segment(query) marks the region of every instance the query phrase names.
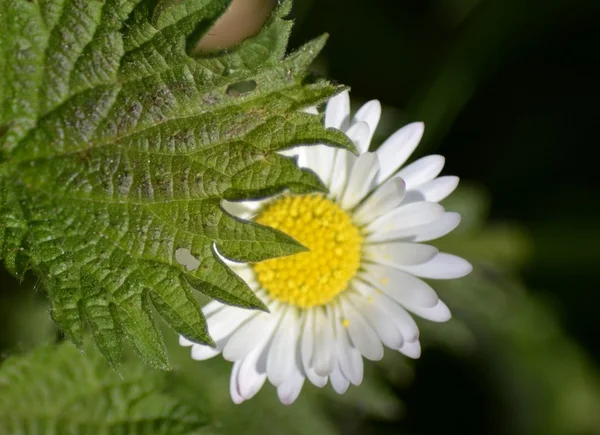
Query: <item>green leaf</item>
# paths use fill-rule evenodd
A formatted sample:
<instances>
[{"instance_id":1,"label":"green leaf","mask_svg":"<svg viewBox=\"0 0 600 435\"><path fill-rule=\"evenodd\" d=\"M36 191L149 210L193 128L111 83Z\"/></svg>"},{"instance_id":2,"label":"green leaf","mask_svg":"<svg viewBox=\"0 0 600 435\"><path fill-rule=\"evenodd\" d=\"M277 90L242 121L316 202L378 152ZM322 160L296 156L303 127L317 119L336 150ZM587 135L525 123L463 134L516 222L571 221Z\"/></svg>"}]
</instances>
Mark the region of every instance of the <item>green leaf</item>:
<instances>
[{"instance_id":1,"label":"green leaf","mask_svg":"<svg viewBox=\"0 0 600 435\"><path fill-rule=\"evenodd\" d=\"M169 380L164 372L157 372L142 364L125 364L119 374L113 371L93 348L86 356L68 342L58 346L44 346L25 356L11 357L0 366L0 433L13 434L57 433L64 434L174 434L211 433L208 418L200 407L186 403L171 392Z\"/></svg>"},{"instance_id":2,"label":"green leaf","mask_svg":"<svg viewBox=\"0 0 600 435\"><path fill-rule=\"evenodd\" d=\"M111 364L118 367L122 341L125 337L149 364L164 369L169 367L164 342L152 314L153 309L177 332L197 342L212 343L193 290L228 303L254 309L266 309L246 284L220 260L218 253L234 261L257 261L298 252L305 248L278 231L234 218L221 209L220 201L258 198L284 191L307 192L325 189L313 172L296 168L295 161L277 152L296 145L322 143L353 149L351 142L340 132L323 128L322 117L305 114L301 109L321 103L342 89L323 81L308 84L306 70L325 42L325 37L315 39L286 57L284 53L292 23L283 19L289 12L291 1L281 2L260 32L231 50L193 56L195 44L229 5L229 0L47 0L43 1L5 0L0 2L0 51L0 172L0 257L12 273L20 276L29 268L39 277L52 303L52 316L61 329L79 346L83 341L84 322L91 327L95 342ZM178 262L175 253L181 249L189 251L199 265L191 271Z\"/></svg>"},{"instance_id":3,"label":"green leaf","mask_svg":"<svg viewBox=\"0 0 600 435\"><path fill-rule=\"evenodd\" d=\"M199 364L189 358L189 349L183 349L171 340L173 359L179 370L167 373L144 365L139 359L125 359L118 372L112 370L97 350L91 347L83 353L68 342L57 345L45 345L28 354L10 357L0 364L0 434L120 434L169 435L188 434L217 435L255 434L326 435L338 433L316 389L307 386L293 407L282 406L273 387L266 387L255 398L240 405L234 405L229 395L230 363L217 359Z\"/></svg>"}]
</instances>

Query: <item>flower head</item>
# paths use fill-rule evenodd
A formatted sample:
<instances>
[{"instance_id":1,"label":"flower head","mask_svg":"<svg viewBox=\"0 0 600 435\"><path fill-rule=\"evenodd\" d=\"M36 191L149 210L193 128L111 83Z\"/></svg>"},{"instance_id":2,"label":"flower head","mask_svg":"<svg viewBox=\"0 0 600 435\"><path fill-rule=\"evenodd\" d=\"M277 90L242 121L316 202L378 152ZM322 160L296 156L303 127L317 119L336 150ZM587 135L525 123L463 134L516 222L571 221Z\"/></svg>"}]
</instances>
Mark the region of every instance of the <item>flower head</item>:
<instances>
[{"instance_id":1,"label":"flower head","mask_svg":"<svg viewBox=\"0 0 600 435\"><path fill-rule=\"evenodd\" d=\"M438 155L427 156L401 168L417 146L423 134L423 123L414 123L403 127L386 140L376 152L367 152L380 117L381 107L378 101L368 102L350 119L349 93L345 92L328 101L325 119L326 126L343 130L355 143L360 155L322 145L298 147L290 152L298 157L298 164L317 173L329 189L329 194L282 195L262 201L224 204L229 211L239 216L284 231L308 248L306 252L253 264L229 264L270 308L270 313L251 311L212 302L203 308L216 348L193 343L181 336L180 344L192 347L192 358L202 360L221 354L225 359L234 362L230 386L231 397L237 404L254 396L268 379L276 387L281 401L288 405L297 398L306 379L321 388L329 381L336 392L344 393L350 384L359 385L363 377L363 359L380 360L384 345L415 359L420 356L419 330L410 313L435 322L448 321L450 312L431 287L419 278L448 279L462 277L471 271L471 265L461 258L441 252L425 243L451 232L461 222L458 213L446 212L439 202L456 188L459 178L451 176L438 177L445 159Z\"/></svg>"}]
</instances>

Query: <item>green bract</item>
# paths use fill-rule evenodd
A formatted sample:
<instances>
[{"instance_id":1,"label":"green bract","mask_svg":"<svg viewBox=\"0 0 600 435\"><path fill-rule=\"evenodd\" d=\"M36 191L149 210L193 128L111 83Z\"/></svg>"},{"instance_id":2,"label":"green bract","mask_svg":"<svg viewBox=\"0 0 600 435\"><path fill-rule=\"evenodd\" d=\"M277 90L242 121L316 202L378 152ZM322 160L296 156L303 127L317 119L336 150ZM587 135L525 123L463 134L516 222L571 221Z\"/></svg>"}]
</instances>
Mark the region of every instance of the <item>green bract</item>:
<instances>
[{"instance_id":1,"label":"green bract","mask_svg":"<svg viewBox=\"0 0 600 435\"><path fill-rule=\"evenodd\" d=\"M306 69L322 47L325 38L316 39L285 58L291 22L283 19L289 12L291 1L280 4L260 33L231 50L193 58L188 52L229 5L229 0L37 0L0 0L0 185L0 257L11 272L20 277L29 268L39 277L51 300L53 318L73 341L81 346L85 321L90 325L96 344L113 366L121 359L122 337L127 337L145 361L159 368L169 368L164 342L151 316L151 305L174 330L196 342L211 343L199 305L192 293L193 289L229 304L252 308L264 308L245 283L227 268L214 251L232 260L254 262L303 250L297 242L274 230L236 219L221 210L220 201L256 198L282 191L307 192L325 188L313 172L298 169L294 161L275 152L299 144L324 143L352 148L352 144L338 131L324 129L321 117L305 114L301 109L320 103L341 89L326 82L306 83ZM197 269L187 270L175 260L175 251L185 248L200 261Z\"/></svg>"}]
</instances>

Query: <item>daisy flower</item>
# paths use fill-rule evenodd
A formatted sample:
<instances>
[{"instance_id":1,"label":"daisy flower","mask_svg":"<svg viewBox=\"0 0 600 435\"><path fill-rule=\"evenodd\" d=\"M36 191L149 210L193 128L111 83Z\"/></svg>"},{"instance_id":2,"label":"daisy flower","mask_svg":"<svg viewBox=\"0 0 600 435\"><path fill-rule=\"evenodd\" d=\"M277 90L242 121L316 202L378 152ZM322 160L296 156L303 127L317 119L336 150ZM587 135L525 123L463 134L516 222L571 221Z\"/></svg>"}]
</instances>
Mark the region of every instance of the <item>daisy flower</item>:
<instances>
[{"instance_id":1,"label":"daisy flower","mask_svg":"<svg viewBox=\"0 0 600 435\"><path fill-rule=\"evenodd\" d=\"M203 360L222 354L226 360L234 362L230 384L230 393L235 404L254 397L268 379L275 386L282 404L291 404L298 396L306 379L321 388L329 382L335 391L342 395L351 384L359 385L363 377L363 359L380 360L386 346L412 358L420 357L419 331L412 314L436 322L448 321L452 315L429 284L420 279L454 279L468 274L472 268L468 262L423 243L444 236L458 226L461 215L447 211L438 203L456 188L459 180L453 176L437 177L444 165L444 157L437 155L427 156L401 168L417 146L424 131L423 123L408 124L390 136L376 152L367 152L382 109L378 101L369 101L351 118L348 92L330 99L326 109L325 125L343 130L358 148L359 155L322 145L297 147L290 152L297 156L299 166L314 170L328 187L329 194L282 195L261 201L223 204L228 211L238 216L285 232L307 247L309 251L253 264L228 263L268 306L270 313L241 309L212 301L203 308L216 348L194 343L180 336L180 345L191 346L192 359Z\"/></svg>"}]
</instances>

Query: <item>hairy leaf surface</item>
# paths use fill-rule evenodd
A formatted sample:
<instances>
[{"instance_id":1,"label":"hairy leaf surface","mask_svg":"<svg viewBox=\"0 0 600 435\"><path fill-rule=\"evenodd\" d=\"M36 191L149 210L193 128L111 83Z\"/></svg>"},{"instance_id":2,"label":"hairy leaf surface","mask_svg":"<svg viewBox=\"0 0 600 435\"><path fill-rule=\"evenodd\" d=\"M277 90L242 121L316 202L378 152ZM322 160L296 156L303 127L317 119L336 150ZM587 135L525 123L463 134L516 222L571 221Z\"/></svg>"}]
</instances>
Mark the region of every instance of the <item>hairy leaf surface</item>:
<instances>
[{"instance_id":1,"label":"hairy leaf surface","mask_svg":"<svg viewBox=\"0 0 600 435\"><path fill-rule=\"evenodd\" d=\"M220 256L236 261L253 262L302 251L303 247L279 231L235 219L220 208L221 201L263 197L288 189L296 193L323 190L323 185L313 172L298 169L293 160L277 152L295 145L317 143L353 147L341 132L324 129L321 117L307 114L302 109L320 103L341 89L323 81L307 83L307 68L322 47L325 38L318 38L286 56L285 51L291 23L284 19L292 2L281 2L260 33L228 51L191 56L196 43L230 4L228 0L0 0L0 57L0 256L9 270L19 276L30 268L39 277L52 303L52 317L74 342L81 346L85 324L90 325L96 344L112 364L119 364L123 338L128 338L144 360L156 367L169 368L164 343L151 311L155 311L177 332L197 342L212 343L193 290L233 305L260 309L265 308L241 279L227 268ZM198 268L189 271L175 260L177 249L187 249L199 262Z\"/></svg>"}]
</instances>

